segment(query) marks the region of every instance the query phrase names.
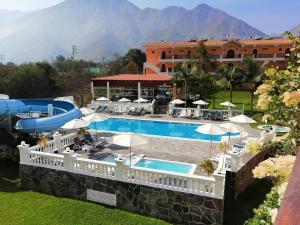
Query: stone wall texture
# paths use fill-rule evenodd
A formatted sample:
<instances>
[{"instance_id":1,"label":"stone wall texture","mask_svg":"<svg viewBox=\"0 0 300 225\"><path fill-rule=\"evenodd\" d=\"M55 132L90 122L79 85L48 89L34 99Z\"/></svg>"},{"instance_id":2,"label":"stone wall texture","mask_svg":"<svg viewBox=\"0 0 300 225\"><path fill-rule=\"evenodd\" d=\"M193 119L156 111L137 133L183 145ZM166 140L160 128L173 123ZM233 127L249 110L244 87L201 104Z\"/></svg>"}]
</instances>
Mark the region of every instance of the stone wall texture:
<instances>
[{"instance_id":1,"label":"stone wall texture","mask_svg":"<svg viewBox=\"0 0 300 225\"><path fill-rule=\"evenodd\" d=\"M259 163L263 161L269 157L274 155L275 151L273 150L267 150L259 153L249 160L241 169L236 172L226 171L225 186L225 199L231 199L235 198L242 192L253 182L255 178L253 176L252 171Z\"/></svg>"},{"instance_id":2,"label":"stone wall texture","mask_svg":"<svg viewBox=\"0 0 300 225\"><path fill-rule=\"evenodd\" d=\"M144 215L158 218L175 224L208 225L221 225L223 222L223 200L179 192L163 189L128 183L113 180L83 175L26 165L20 165L20 173L22 188L26 190L31 190L61 197L67 197L87 201L87 189L95 190L112 194L116 194L117 198L117 207L121 209Z\"/></svg>"}]
</instances>

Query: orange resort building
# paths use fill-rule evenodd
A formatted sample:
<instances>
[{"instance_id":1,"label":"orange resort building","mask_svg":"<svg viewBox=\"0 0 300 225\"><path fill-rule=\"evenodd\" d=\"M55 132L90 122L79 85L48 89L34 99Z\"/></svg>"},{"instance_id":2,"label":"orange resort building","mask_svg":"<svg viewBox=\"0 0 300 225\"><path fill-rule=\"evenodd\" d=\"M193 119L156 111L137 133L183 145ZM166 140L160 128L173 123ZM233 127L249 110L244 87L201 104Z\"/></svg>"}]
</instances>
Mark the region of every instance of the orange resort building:
<instances>
[{"instance_id":1,"label":"orange resort building","mask_svg":"<svg viewBox=\"0 0 300 225\"><path fill-rule=\"evenodd\" d=\"M288 39L263 39L257 40L252 39L248 40L215 40L199 41L177 42L162 42L146 43L144 46L146 50L147 61L144 65L144 70L145 74L162 73L174 74L174 65L177 63L192 63L193 59L192 55L196 53L197 47L203 45L212 59L222 64L230 64L242 68L243 66L243 60L246 58L253 58L258 64L262 64L265 61L269 61L269 65L273 65L282 68L286 66L286 59L292 47L292 42Z\"/></svg>"},{"instance_id":2,"label":"orange resort building","mask_svg":"<svg viewBox=\"0 0 300 225\"><path fill-rule=\"evenodd\" d=\"M287 64L287 60L292 44L289 39L263 39L257 40L251 39L249 40L216 40L198 41L176 42L160 42L146 43L144 46L146 51L147 59L144 65L144 74L125 74L96 78L92 79L92 95L94 99L100 96L107 96L110 100L115 100L122 97L126 97L132 100L142 97L151 100L155 98L165 102L171 99L173 91L176 87L173 87L171 80L174 73L174 68L176 64L185 62L191 65L195 59L193 56L200 45L204 46L212 59L221 64L230 64L242 68L244 58L251 58L259 64L268 61L270 66L275 66L283 69Z\"/></svg>"}]
</instances>

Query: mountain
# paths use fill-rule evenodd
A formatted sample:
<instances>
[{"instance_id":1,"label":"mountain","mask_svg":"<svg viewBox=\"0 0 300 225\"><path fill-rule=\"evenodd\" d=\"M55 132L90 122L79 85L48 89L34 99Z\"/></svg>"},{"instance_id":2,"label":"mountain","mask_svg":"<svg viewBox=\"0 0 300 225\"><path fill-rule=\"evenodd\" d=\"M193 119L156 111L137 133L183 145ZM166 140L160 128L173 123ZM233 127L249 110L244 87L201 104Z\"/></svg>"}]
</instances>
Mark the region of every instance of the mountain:
<instances>
[{"instance_id":1,"label":"mountain","mask_svg":"<svg viewBox=\"0 0 300 225\"><path fill-rule=\"evenodd\" d=\"M45 59L48 60L60 54L70 57L71 47L74 44L79 46L79 51L78 58L98 60L104 57L110 58L117 53L122 54L126 52L129 48L142 47L143 43L150 41L159 41L163 40L172 41L208 38L225 38L228 34L232 37L241 38L264 34L246 23L206 4L202 4L191 10L180 7L171 6L161 10L150 8L140 9L130 2L126 0L68 0L64 2L49 8L22 14L12 13L8 23L0 24L1 35L0 38L0 54L5 54L6 58L17 62L21 62L27 59L33 61ZM0 20L3 16L1 10L0 12Z\"/></svg>"},{"instance_id":2,"label":"mountain","mask_svg":"<svg viewBox=\"0 0 300 225\"><path fill-rule=\"evenodd\" d=\"M298 25L291 30L292 33L296 35L299 35L300 33L300 24Z\"/></svg>"}]
</instances>

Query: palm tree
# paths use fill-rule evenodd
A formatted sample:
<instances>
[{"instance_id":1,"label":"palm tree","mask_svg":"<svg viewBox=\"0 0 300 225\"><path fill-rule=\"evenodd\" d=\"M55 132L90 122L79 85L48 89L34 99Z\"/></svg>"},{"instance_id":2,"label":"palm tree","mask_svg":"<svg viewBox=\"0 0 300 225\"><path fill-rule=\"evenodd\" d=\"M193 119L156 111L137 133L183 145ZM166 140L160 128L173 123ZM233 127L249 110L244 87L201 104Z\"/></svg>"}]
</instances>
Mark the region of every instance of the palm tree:
<instances>
[{"instance_id":1,"label":"palm tree","mask_svg":"<svg viewBox=\"0 0 300 225\"><path fill-rule=\"evenodd\" d=\"M251 85L251 111L253 111L254 93L258 85L261 83L264 76L264 69L268 63L266 60L262 65L263 66L258 66L254 60L250 58L247 58L243 60L244 66L243 71L244 75L243 80L245 82L249 82Z\"/></svg>"},{"instance_id":2,"label":"palm tree","mask_svg":"<svg viewBox=\"0 0 300 225\"><path fill-rule=\"evenodd\" d=\"M230 102L232 102L233 94L233 83L235 78L237 74L237 70L235 66L231 66L227 64L222 64L219 70L219 75L220 73L222 77L227 80L228 84L228 88L230 89Z\"/></svg>"},{"instance_id":3,"label":"palm tree","mask_svg":"<svg viewBox=\"0 0 300 225\"><path fill-rule=\"evenodd\" d=\"M189 66L185 63L181 64L177 64L175 68L175 73L172 79L173 82L176 83L183 83L184 85L184 90L185 102L187 102L187 91L191 80L193 75L193 69L189 68Z\"/></svg>"}]
</instances>

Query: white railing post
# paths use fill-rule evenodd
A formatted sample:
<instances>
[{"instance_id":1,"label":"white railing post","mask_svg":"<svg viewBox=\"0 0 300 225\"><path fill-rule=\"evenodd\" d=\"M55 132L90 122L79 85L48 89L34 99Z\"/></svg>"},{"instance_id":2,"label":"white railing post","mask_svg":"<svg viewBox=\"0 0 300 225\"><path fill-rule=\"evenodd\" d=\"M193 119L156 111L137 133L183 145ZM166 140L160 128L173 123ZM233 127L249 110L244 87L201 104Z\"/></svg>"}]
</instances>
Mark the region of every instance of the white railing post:
<instances>
[{"instance_id":1,"label":"white railing post","mask_svg":"<svg viewBox=\"0 0 300 225\"><path fill-rule=\"evenodd\" d=\"M17 146L19 150L20 162L20 163L25 164L29 164L29 144L26 144L23 140L20 145Z\"/></svg>"},{"instance_id":2,"label":"white railing post","mask_svg":"<svg viewBox=\"0 0 300 225\"><path fill-rule=\"evenodd\" d=\"M56 133L52 136L54 141L54 149L58 150L59 152L64 149L64 145L62 141L62 134L58 133L60 132L54 132Z\"/></svg>"},{"instance_id":3,"label":"white railing post","mask_svg":"<svg viewBox=\"0 0 300 225\"><path fill-rule=\"evenodd\" d=\"M230 153L231 157L231 171L236 172L237 172L239 163L239 155L236 153Z\"/></svg>"},{"instance_id":4,"label":"white railing post","mask_svg":"<svg viewBox=\"0 0 300 225\"><path fill-rule=\"evenodd\" d=\"M74 162L77 158L77 154L76 153L75 155L73 150L70 150L70 148L66 148L66 150L62 153L64 157L64 162L63 160L64 165L64 169L69 172L74 172Z\"/></svg>"},{"instance_id":5,"label":"white railing post","mask_svg":"<svg viewBox=\"0 0 300 225\"><path fill-rule=\"evenodd\" d=\"M225 176L217 173L214 173L215 183L215 197L218 198L223 199L224 191L224 184Z\"/></svg>"},{"instance_id":6,"label":"white railing post","mask_svg":"<svg viewBox=\"0 0 300 225\"><path fill-rule=\"evenodd\" d=\"M127 161L123 158L119 157L116 159L115 160L116 166L115 171L115 175L118 180L125 180L126 168L125 161Z\"/></svg>"}]
</instances>

